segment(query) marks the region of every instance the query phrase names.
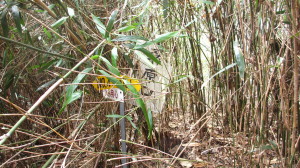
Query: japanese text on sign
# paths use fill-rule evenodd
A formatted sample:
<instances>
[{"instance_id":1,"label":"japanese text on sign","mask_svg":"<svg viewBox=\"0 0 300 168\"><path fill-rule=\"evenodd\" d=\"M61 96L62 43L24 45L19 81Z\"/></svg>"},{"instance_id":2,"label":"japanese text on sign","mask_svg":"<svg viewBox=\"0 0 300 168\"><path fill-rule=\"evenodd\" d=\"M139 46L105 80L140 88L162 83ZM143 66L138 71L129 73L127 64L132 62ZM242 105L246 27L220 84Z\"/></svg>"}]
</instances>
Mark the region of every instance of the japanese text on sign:
<instances>
[{"instance_id":1,"label":"japanese text on sign","mask_svg":"<svg viewBox=\"0 0 300 168\"><path fill-rule=\"evenodd\" d=\"M106 98L118 101L122 101L120 102L124 101L124 98L123 91L117 88L111 88L113 89L109 89L103 90L103 96Z\"/></svg>"},{"instance_id":2,"label":"japanese text on sign","mask_svg":"<svg viewBox=\"0 0 300 168\"><path fill-rule=\"evenodd\" d=\"M148 67L145 67L144 72L142 74L142 78L150 81L154 81L157 80L157 74L156 70ZM149 87L143 86L143 88L142 95L147 96L151 96L154 92L153 90L149 88L150 85L155 85L153 84L148 84L148 86ZM159 50L155 49L153 49L153 53L154 53L156 58L159 60L161 60L161 55L159 54ZM149 58L147 59L153 63L155 62Z\"/></svg>"},{"instance_id":3,"label":"japanese text on sign","mask_svg":"<svg viewBox=\"0 0 300 168\"><path fill-rule=\"evenodd\" d=\"M143 78L147 79L148 80L154 80L154 79L157 75L155 70L147 68L146 68L144 73L142 77Z\"/></svg>"}]
</instances>

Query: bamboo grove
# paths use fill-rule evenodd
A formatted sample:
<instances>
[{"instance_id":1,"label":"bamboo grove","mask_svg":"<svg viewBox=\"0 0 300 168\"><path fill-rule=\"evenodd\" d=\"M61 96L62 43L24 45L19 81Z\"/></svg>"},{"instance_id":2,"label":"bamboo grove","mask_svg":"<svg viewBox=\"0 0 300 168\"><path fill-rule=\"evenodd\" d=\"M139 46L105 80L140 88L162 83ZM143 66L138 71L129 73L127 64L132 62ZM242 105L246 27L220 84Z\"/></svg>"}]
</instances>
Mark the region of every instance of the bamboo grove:
<instances>
[{"instance_id":1,"label":"bamboo grove","mask_svg":"<svg viewBox=\"0 0 300 168\"><path fill-rule=\"evenodd\" d=\"M58 165L69 167L112 167L121 165L120 157L134 158L128 165L135 167L167 167L181 167L183 161L191 162L194 167L208 166L243 167L266 167L270 166L293 167L300 164L299 156L300 152L299 75L300 43L299 39L300 21L300 2L296 0L212 0L208 1L188 0L134 0L130 1L126 0L80 0L69 1L50 0L40 1L7 0L0 3L1 20L0 43L1 60L0 71L0 142L1 146L0 167L16 166L51 167ZM147 101L125 78L119 79L120 75L132 75L144 84L135 57L150 63L167 64L171 67L168 75L163 76L161 71L156 73L166 80L164 92L159 93L165 100L162 111L156 114L148 110ZM118 152L120 148L118 122L121 116L111 115L118 108L116 102L106 100L92 86L92 81L99 75L110 76L111 82L130 94L135 101L134 105L126 105L127 136L128 152L124 156ZM172 122L175 128L187 130L179 136L170 133ZM192 156L188 155L192 142L197 142L201 148L193 147ZM218 152L206 154L210 151L215 148ZM160 54L161 60L157 60L156 54ZM170 152L177 144L175 152ZM156 50L149 49L152 45Z\"/></svg>"}]
</instances>

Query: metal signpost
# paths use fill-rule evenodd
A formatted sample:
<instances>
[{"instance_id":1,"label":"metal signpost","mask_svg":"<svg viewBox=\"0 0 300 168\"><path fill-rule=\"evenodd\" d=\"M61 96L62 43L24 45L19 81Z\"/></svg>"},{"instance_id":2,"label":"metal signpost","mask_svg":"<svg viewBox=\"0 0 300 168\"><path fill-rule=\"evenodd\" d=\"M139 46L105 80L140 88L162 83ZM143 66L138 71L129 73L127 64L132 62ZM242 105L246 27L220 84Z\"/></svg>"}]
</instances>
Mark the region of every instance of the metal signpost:
<instances>
[{"instance_id":1,"label":"metal signpost","mask_svg":"<svg viewBox=\"0 0 300 168\"><path fill-rule=\"evenodd\" d=\"M109 81L107 77L101 76L102 77L97 77L98 79L92 82L94 83L93 85L96 90L102 90L103 94L103 95L105 98L114 100L119 102L120 110L120 114L121 116L125 116L125 115L124 94L122 90L118 88ZM121 140L122 138L121 147L121 151L122 153L126 153L127 149L125 139L126 141L126 133L125 124L125 120L123 117L120 122ZM121 76L133 84L134 88L138 91L142 90L141 89L141 85L140 85L138 80L125 76ZM126 164L127 163L127 159L125 158L123 159L121 159L122 164ZM127 168L127 165L124 165L123 168Z\"/></svg>"},{"instance_id":2,"label":"metal signpost","mask_svg":"<svg viewBox=\"0 0 300 168\"><path fill-rule=\"evenodd\" d=\"M106 98L111 99L117 101L119 101L120 110L120 114L121 116L125 116L124 98L124 94L122 90L117 88L110 88L112 89L107 89L103 90L103 96ZM121 151L122 153L126 153L127 149L126 148L126 141L125 143L126 137L125 120L123 117L120 122L121 139L124 141L121 141ZM122 159L121 160L122 164L126 164L127 160L126 158ZM123 168L127 168L127 165L124 165Z\"/></svg>"}]
</instances>

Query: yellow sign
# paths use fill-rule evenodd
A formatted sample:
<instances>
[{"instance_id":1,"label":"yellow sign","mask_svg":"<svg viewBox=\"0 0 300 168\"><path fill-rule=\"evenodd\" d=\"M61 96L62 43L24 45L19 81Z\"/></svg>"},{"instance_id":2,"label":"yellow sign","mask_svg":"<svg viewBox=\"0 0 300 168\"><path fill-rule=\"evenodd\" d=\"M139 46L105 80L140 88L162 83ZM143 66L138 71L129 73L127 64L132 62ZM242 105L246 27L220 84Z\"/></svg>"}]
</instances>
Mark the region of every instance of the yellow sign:
<instances>
[{"instance_id":1,"label":"yellow sign","mask_svg":"<svg viewBox=\"0 0 300 168\"><path fill-rule=\"evenodd\" d=\"M95 89L98 90L104 90L114 88L119 88L116 85L109 81L107 77L103 76L99 76L95 81L92 82L95 84L92 84ZM137 91L140 91L141 89L141 85L140 85L138 80L133 78L131 78L127 76L121 76L121 78L125 79L130 82ZM122 80L119 81L123 84L124 84Z\"/></svg>"}]
</instances>

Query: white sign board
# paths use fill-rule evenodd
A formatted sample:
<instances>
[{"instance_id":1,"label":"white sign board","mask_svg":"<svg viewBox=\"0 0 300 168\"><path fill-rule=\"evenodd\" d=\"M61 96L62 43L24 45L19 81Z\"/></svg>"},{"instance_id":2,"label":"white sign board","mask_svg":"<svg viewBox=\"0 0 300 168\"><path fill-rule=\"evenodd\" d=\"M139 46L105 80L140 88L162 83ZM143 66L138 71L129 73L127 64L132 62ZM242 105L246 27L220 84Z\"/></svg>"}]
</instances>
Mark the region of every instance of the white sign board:
<instances>
[{"instance_id":1,"label":"white sign board","mask_svg":"<svg viewBox=\"0 0 300 168\"><path fill-rule=\"evenodd\" d=\"M151 111L159 113L161 112L164 106L166 93L167 91L167 85L169 84L169 80L171 75L172 68L169 62L166 57L162 57L160 54L159 50L155 49L149 49L156 57L161 63L161 65L157 65L157 64L150 60L155 66L155 68L152 67L152 68L148 66L141 61L140 68L140 77L139 79L147 81L145 82L143 86L141 92L142 95L146 97L145 102L147 106L147 107L151 109Z\"/></svg>"},{"instance_id":2,"label":"white sign board","mask_svg":"<svg viewBox=\"0 0 300 168\"><path fill-rule=\"evenodd\" d=\"M124 95L122 90L118 88L110 88L112 89L107 89L103 90L103 96L106 98L121 102L124 102Z\"/></svg>"}]
</instances>

